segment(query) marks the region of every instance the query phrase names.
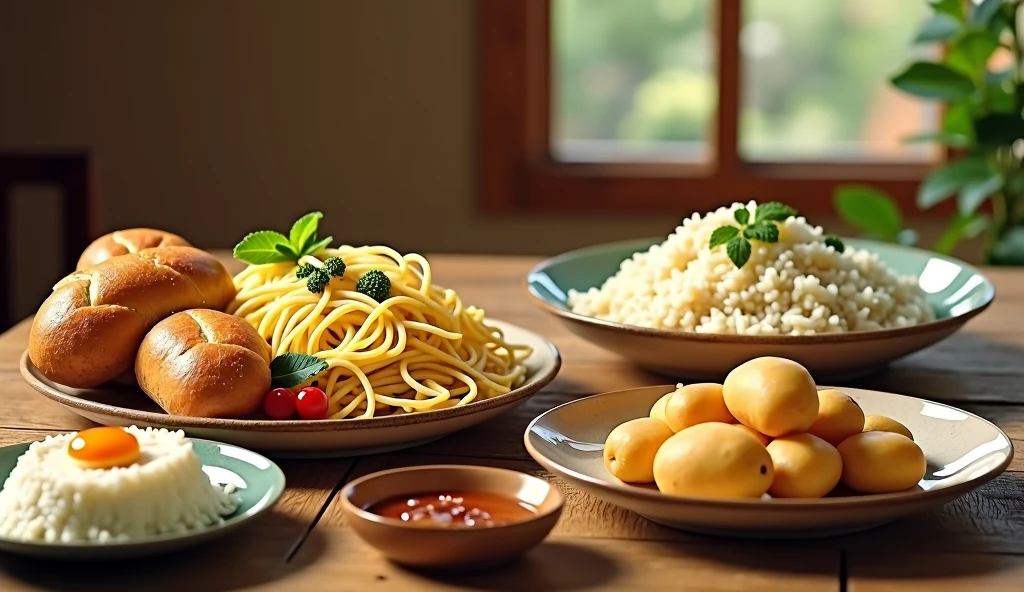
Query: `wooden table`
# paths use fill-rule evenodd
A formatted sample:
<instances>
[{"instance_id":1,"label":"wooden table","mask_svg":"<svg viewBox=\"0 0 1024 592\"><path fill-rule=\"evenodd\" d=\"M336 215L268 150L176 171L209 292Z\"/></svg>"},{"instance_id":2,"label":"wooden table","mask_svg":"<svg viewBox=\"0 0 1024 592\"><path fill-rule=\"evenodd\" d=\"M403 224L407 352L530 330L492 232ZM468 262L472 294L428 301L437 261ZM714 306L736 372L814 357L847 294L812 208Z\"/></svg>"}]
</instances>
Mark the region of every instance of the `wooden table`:
<instances>
[{"instance_id":1,"label":"wooden table","mask_svg":"<svg viewBox=\"0 0 1024 592\"><path fill-rule=\"evenodd\" d=\"M756 590L868 592L878 590L1024 590L1024 391L1024 271L988 270L999 292L996 303L953 339L900 362L886 372L852 384L952 403L994 421L1011 435L1018 454L1009 471L982 489L933 513L912 517L862 535L823 540L790 542L736 541L692 535L661 527L558 482L568 500L561 521L548 541L511 566L479 573L433 575L390 565L346 527L336 494L349 479L387 467L444 462L500 466L545 475L521 445L526 424L542 411L575 398L609 390L667 383L666 379L643 371L575 337L527 302L520 285L534 259L466 256L432 257L438 283L457 289L464 301L484 307L488 314L549 336L563 352L564 364L559 377L543 391L505 416L414 450L355 459L282 461L289 489L271 516L219 542L166 557L110 564L61 564L0 555L0 590L188 590L288 589L306 592L322 590L434 590L457 589L518 590ZM30 441L57 432L87 428L92 424L36 394L23 382L16 365L27 344L29 320L0 336L0 445Z\"/></svg>"}]
</instances>

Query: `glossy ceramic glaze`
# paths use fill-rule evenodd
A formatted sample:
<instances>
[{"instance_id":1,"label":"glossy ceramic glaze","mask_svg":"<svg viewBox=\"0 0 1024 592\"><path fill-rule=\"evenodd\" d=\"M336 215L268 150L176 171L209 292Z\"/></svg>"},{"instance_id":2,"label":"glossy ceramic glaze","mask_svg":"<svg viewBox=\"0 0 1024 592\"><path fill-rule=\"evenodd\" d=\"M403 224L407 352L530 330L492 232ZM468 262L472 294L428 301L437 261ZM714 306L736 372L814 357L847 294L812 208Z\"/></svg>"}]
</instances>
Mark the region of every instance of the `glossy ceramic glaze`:
<instances>
[{"instance_id":1,"label":"glossy ceramic glaze","mask_svg":"<svg viewBox=\"0 0 1024 592\"><path fill-rule=\"evenodd\" d=\"M908 426L925 453L928 464L927 474L915 489L897 493L804 500L782 499L733 501L667 496L653 487L628 486L609 474L603 465L603 443L613 428L626 421L647 415L654 402L675 387L667 385L612 392L573 401L542 414L530 424L525 435L526 447L537 462L573 485L604 500L633 511L665 526L706 533L755 538L800 538L832 535L868 529L912 513L942 506L995 478L1008 467L1014 454L1010 440L1000 429L980 417L945 405L905 396L857 389L841 388L859 403L867 415L886 415Z\"/></svg>"},{"instance_id":2,"label":"glossy ceramic glaze","mask_svg":"<svg viewBox=\"0 0 1024 592\"><path fill-rule=\"evenodd\" d=\"M182 429L192 436L227 442L281 457L321 457L361 455L391 451L425 443L490 419L509 410L534 394L555 378L561 363L558 351L552 343L540 335L507 323L490 320L488 322L502 329L510 342L530 345L534 351L526 361L527 371L525 384L507 394L449 409L391 417L347 420L245 420L198 418L167 415L138 388L110 384L94 389L75 389L54 383L45 378L24 353L20 365L23 376L34 389L78 414L103 425L136 425Z\"/></svg>"},{"instance_id":3,"label":"glossy ceramic glaze","mask_svg":"<svg viewBox=\"0 0 1024 592\"><path fill-rule=\"evenodd\" d=\"M843 239L851 246L876 252L885 263L901 274L916 276L937 316L936 321L906 328L828 335L792 336L754 336L714 335L641 328L592 318L570 312L566 305L569 289L583 291L600 285L619 270L620 262L664 239L646 239L595 246L570 252L541 263L528 276L527 287L533 301L547 311L559 317L572 331L591 342L631 360L640 366L672 377L695 380L720 380L733 368L750 359L762 356L778 356L795 360L806 366L818 380L839 380L869 373L893 361L944 339L986 308L994 299L994 286L975 268L958 260L917 249L865 240Z\"/></svg>"},{"instance_id":4,"label":"glossy ceramic glaze","mask_svg":"<svg viewBox=\"0 0 1024 592\"><path fill-rule=\"evenodd\" d=\"M565 499L555 486L542 479L514 471L490 467L454 465L434 465L395 469L368 475L347 484L340 494L347 522L366 542L397 563L418 567L445 568L478 568L492 565L516 558L541 542L557 523ZM536 515L524 521L506 525L476 529L414 526L400 520L377 515L364 509L373 503L400 495L410 495L423 492L452 490L492 492L517 499L537 509Z\"/></svg>"},{"instance_id":5,"label":"glossy ceramic glaze","mask_svg":"<svg viewBox=\"0 0 1024 592\"><path fill-rule=\"evenodd\" d=\"M224 443L192 439L194 449L208 476L217 484L235 483L241 502L237 510L222 523L189 533L158 536L130 542L81 544L27 542L0 537L0 551L40 557L63 559L121 559L160 554L200 544L224 535L244 525L272 507L284 491L285 478L279 467L267 458L245 449ZM17 459L28 449L29 443L0 448L0 489L17 463Z\"/></svg>"}]
</instances>

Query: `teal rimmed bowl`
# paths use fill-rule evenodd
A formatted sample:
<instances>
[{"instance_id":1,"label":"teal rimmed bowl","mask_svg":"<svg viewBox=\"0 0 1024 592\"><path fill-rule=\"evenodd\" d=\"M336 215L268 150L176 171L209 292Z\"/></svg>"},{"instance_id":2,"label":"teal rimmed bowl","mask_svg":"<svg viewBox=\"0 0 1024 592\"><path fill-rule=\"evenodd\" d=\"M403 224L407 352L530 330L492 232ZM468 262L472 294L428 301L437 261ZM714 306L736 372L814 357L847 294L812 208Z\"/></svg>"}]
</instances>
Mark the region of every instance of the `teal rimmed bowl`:
<instances>
[{"instance_id":1,"label":"teal rimmed bowl","mask_svg":"<svg viewBox=\"0 0 1024 592\"><path fill-rule=\"evenodd\" d=\"M233 482L240 500L239 507L221 523L188 532L148 537L126 542L98 543L71 543L26 541L0 536L0 551L52 559L91 560L123 559L161 554L200 544L227 534L244 525L272 508L285 490L285 477L280 468L267 458L248 450L227 444L199 439L190 439L206 474L217 484L226 485ZM17 463L18 459L29 447L31 443L0 447L0 491Z\"/></svg>"},{"instance_id":2,"label":"teal rimmed bowl","mask_svg":"<svg viewBox=\"0 0 1024 592\"><path fill-rule=\"evenodd\" d=\"M871 373L893 361L941 341L961 328L966 322L986 309L994 299L995 287L979 270L959 260L918 249L860 239L843 239L848 245L878 253L882 261L900 274L916 276L938 318L934 321L904 328L834 334L791 336L756 336L705 334L638 327L589 317L571 312L567 307L568 290L584 291L600 285L617 272L622 261L661 242L664 238L649 238L594 246L569 252L543 262L532 270L527 279L527 288L532 300L544 310L560 318L570 330L584 339L634 362L639 366L677 379L694 380L720 380L737 365L759 356L777 356L792 359L806 366L818 380L843 380Z\"/></svg>"}]
</instances>

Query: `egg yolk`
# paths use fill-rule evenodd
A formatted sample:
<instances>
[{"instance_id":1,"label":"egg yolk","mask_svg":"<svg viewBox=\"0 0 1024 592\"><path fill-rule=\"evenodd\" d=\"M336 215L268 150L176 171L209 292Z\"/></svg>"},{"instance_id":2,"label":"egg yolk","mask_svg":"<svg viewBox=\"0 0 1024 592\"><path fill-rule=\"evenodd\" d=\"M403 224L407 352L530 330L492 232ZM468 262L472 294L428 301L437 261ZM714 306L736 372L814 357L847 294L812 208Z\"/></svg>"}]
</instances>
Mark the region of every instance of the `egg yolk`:
<instances>
[{"instance_id":1,"label":"egg yolk","mask_svg":"<svg viewBox=\"0 0 1024 592\"><path fill-rule=\"evenodd\" d=\"M129 466L136 462L140 455L140 446L135 436L119 427L99 427L80 431L68 446L68 455L80 468L95 469L104 469Z\"/></svg>"}]
</instances>

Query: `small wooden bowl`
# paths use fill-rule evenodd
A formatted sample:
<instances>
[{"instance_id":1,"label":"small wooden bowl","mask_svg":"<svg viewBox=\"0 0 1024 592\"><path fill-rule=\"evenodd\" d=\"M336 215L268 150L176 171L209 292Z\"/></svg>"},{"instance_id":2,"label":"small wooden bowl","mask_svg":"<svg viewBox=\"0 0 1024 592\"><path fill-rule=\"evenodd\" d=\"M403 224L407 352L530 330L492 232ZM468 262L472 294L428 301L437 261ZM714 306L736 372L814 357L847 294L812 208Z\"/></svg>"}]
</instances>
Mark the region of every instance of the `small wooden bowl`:
<instances>
[{"instance_id":1,"label":"small wooden bowl","mask_svg":"<svg viewBox=\"0 0 1024 592\"><path fill-rule=\"evenodd\" d=\"M556 487L539 478L514 471L490 467L451 465L431 465L394 469L367 475L346 485L341 494L342 506L348 523L360 537L394 562L415 567L448 568L486 567L516 558L541 542L555 526L564 504L564 497ZM373 503L396 496L444 490L451 491L486 491L516 498L538 509L538 514L528 520L507 525L476 529L414 526L400 520L380 516L363 509Z\"/></svg>"}]
</instances>

